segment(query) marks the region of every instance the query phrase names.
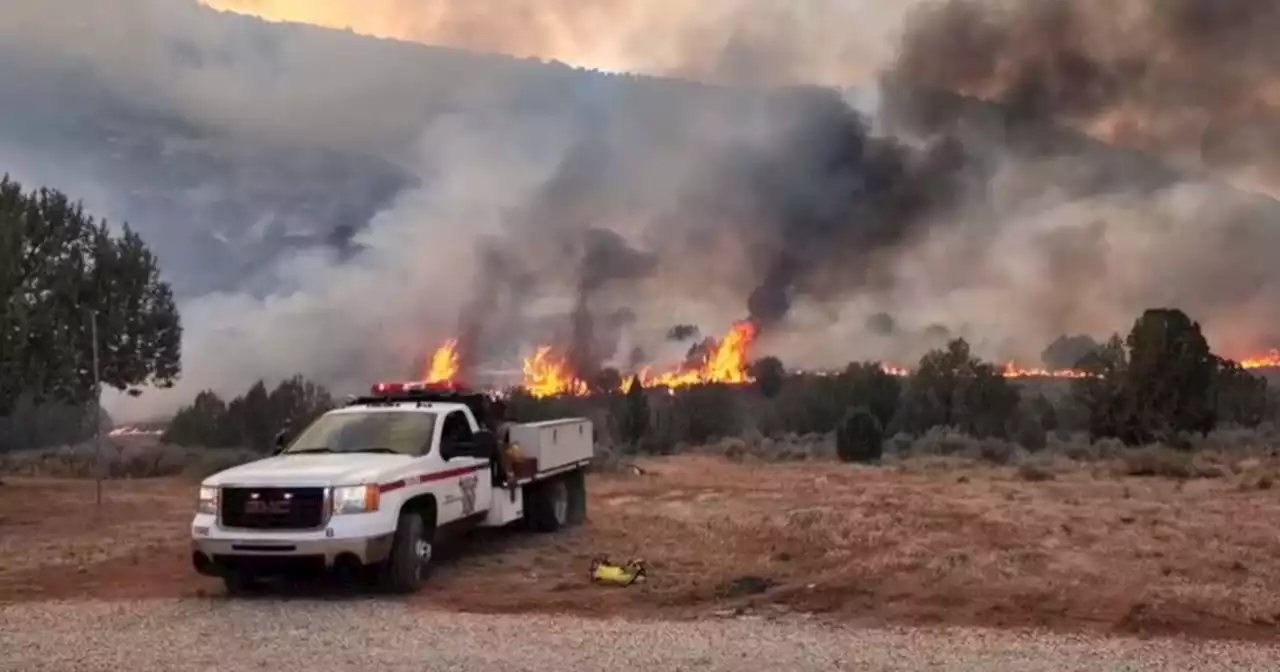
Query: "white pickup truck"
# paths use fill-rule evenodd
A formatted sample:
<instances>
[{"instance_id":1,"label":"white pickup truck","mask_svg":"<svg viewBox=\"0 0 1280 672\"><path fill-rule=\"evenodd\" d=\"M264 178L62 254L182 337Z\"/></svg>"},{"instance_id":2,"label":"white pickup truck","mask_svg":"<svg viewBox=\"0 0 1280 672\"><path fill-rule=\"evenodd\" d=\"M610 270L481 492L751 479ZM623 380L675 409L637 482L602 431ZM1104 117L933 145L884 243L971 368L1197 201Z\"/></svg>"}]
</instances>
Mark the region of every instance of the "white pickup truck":
<instances>
[{"instance_id":1,"label":"white pickup truck","mask_svg":"<svg viewBox=\"0 0 1280 672\"><path fill-rule=\"evenodd\" d=\"M583 521L586 513L585 469L593 456L593 428L589 420L575 418L502 426L502 440L494 435L489 398L415 383L379 383L371 394L321 416L290 441L282 433L275 456L216 473L200 485L197 512L191 524L193 565L199 573L223 578L230 594L250 589L263 578L309 570L343 570L368 575L390 591L413 592L428 577L434 549L442 542L476 526L501 527L522 520L533 530L548 532Z\"/></svg>"}]
</instances>

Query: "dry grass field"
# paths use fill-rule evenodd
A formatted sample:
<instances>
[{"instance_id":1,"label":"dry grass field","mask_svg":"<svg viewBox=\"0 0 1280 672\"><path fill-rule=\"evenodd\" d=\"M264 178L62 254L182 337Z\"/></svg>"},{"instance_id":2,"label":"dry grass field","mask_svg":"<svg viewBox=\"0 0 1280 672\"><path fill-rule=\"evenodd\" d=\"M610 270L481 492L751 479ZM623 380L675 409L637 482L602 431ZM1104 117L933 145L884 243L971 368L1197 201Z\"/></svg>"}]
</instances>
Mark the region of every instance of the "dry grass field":
<instances>
[{"instance_id":1,"label":"dry grass field","mask_svg":"<svg viewBox=\"0 0 1280 672\"><path fill-rule=\"evenodd\" d=\"M1256 461L1226 469L1215 478L1180 479L1127 476L1133 470L1058 460L1030 469L939 460L906 462L888 469L815 462L780 464L738 462L703 454L641 460L642 473L594 474L590 480L590 521L582 528L547 537L508 532L477 534L444 559L430 585L410 601L425 607L498 613L545 612L664 618L704 617L710 614L800 612L867 623L984 625L1256 639L1280 635L1280 534L1280 491L1270 489L1269 466ZM195 575L189 565L186 534L195 491L189 479L108 480L102 516L94 515L94 483L84 480L7 477L0 487L0 602L86 598L217 597L221 584ZM644 557L650 568L650 582L625 588L591 585L587 564L597 554Z\"/></svg>"}]
</instances>

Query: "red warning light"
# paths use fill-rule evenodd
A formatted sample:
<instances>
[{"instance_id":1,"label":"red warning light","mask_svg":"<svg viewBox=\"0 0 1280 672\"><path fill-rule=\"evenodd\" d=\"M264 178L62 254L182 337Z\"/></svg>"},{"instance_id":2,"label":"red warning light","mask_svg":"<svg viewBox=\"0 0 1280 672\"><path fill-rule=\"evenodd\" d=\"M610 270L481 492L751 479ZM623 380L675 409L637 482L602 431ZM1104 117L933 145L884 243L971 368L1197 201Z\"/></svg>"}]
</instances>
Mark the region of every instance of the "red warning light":
<instances>
[{"instance_id":1,"label":"red warning light","mask_svg":"<svg viewBox=\"0 0 1280 672\"><path fill-rule=\"evenodd\" d=\"M371 388L372 394L376 396L392 396L412 391L428 391L455 392L462 389L459 384L449 381L436 382L438 383L414 382L377 382Z\"/></svg>"}]
</instances>

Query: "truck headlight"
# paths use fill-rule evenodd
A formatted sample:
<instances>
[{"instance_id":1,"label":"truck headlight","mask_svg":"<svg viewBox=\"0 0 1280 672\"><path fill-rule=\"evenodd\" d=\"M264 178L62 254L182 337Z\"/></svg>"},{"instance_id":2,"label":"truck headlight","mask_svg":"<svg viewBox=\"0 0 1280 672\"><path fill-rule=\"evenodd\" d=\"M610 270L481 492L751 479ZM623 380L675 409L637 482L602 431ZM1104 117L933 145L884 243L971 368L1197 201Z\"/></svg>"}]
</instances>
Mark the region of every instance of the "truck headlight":
<instances>
[{"instance_id":1,"label":"truck headlight","mask_svg":"<svg viewBox=\"0 0 1280 672\"><path fill-rule=\"evenodd\" d=\"M201 486L199 490L198 499L197 512L200 514L216 515L218 503L218 487Z\"/></svg>"},{"instance_id":2,"label":"truck headlight","mask_svg":"<svg viewBox=\"0 0 1280 672\"><path fill-rule=\"evenodd\" d=\"M377 485L362 485L358 486L352 486L334 487L332 501L333 512L335 515L365 513L377 511L380 503L380 491Z\"/></svg>"}]
</instances>

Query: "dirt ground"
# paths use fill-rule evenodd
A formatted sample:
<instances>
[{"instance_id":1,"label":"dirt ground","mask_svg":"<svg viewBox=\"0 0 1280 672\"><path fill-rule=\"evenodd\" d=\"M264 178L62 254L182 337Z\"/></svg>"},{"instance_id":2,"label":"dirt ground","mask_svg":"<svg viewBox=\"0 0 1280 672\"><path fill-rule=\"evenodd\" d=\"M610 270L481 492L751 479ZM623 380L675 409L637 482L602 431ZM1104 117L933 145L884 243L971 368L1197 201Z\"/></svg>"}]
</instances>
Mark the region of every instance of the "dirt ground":
<instances>
[{"instance_id":1,"label":"dirt ground","mask_svg":"<svg viewBox=\"0 0 1280 672\"><path fill-rule=\"evenodd\" d=\"M869 623L985 625L1272 640L1280 636L1279 492L1245 487L1226 479L1185 481L1110 477L1079 470L1046 482L1027 482L1011 469L980 467L918 472L815 463L750 465L699 455L642 461L645 474L592 475L589 524L550 537L503 531L475 535L443 560L430 584L410 600L425 607L488 612L563 612L590 615L678 618L791 611ZM0 488L0 602L72 598L215 597L223 595L220 583L196 575L190 566L187 533L195 486L179 480L107 481L102 516L95 516L93 482L7 478ZM638 556L648 561L650 582L625 588L594 585L587 580L590 558L602 552L619 559Z\"/></svg>"}]
</instances>

